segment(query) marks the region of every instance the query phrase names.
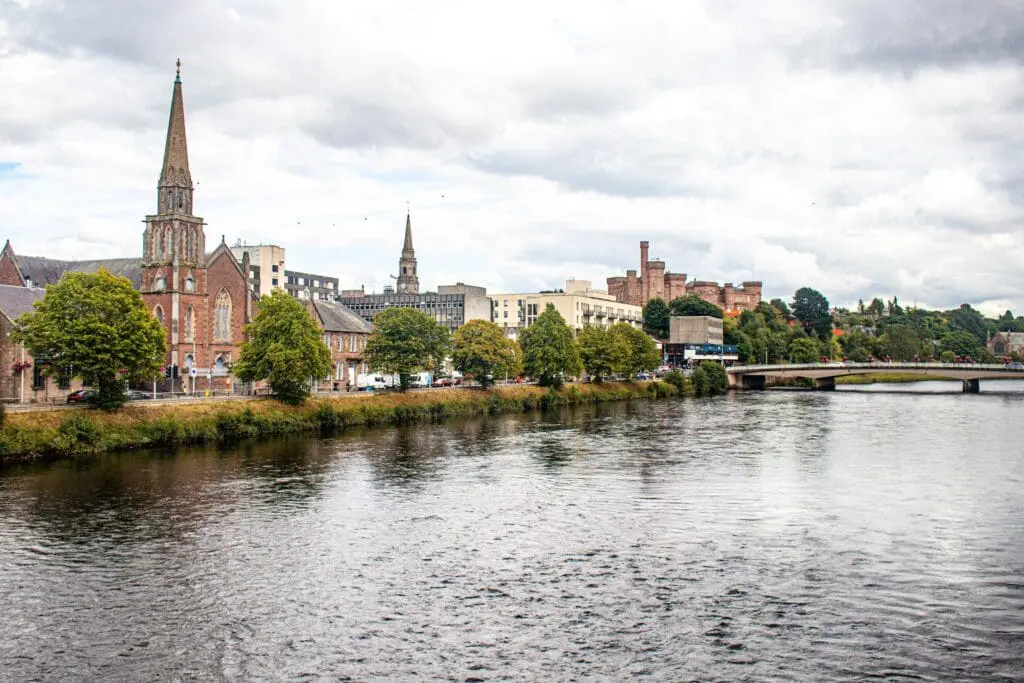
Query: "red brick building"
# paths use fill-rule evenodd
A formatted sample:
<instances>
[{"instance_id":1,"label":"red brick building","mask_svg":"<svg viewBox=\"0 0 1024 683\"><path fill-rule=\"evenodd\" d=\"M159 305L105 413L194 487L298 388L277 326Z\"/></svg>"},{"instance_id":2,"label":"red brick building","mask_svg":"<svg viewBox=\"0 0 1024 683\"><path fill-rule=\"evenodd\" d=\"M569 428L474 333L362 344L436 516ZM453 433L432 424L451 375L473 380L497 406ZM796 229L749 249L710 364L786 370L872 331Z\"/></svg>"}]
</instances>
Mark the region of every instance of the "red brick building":
<instances>
[{"instance_id":1,"label":"red brick building","mask_svg":"<svg viewBox=\"0 0 1024 683\"><path fill-rule=\"evenodd\" d=\"M735 311L752 310L761 302L762 283L758 281L743 282L739 288L730 283L720 285L716 282L698 281L687 282L687 274L666 272L666 265L664 261L648 259L649 241L640 241L640 274L635 270L628 270L625 276L607 277L608 292L620 302L643 306L652 299L661 298L667 302L689 294L695 295L729 312Z\"/></svg>"},{"instance_id":2,"label":"red brick building","mask_svg":"<svg viewBox=\"0 0 1024 683\"><path fill-rule=\"evenodd\" d=\"M146 216L141 257L83 261L67 261L17 255L8 240L0 254L0 285L33 288L57 283L66 272L95 272L103 267L114 274L126 276L142 294L144 301L164 327L168 343L167 364L177 364L183 376L188 376L188 368L196 368L195 389L226 388L232 363L237 360L244 327L252 318L257 298L248 282L246 257L240 264L223 240L211 253L206 251L205 222L193 212L194 189L189 168L180 68L174 82L165 150L159 181L156 213ZM0 355L5 352L2 346L8 342L0 338Z\"/></svg>"}]
</instances>

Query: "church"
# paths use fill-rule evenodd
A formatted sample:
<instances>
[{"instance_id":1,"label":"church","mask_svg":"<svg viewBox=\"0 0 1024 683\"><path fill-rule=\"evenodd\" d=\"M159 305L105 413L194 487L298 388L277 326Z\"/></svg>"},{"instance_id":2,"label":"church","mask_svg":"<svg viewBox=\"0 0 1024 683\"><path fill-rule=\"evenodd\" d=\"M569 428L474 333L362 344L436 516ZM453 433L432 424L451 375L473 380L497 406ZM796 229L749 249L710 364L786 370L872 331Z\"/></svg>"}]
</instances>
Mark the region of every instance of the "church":
<instances>
[{"instance_id":1,"label":"church","mask_svg":"<svg viewBox=\"0 0 1024 683\"><path fill-rule=\"evenodd\" d=\"M204 219L194 214L194 189L189 164L179 59L173 87L165 150L157 188L156 212L145 217L141 256L134 257L83 261L67 261L17 254L9 240L0 252L0 285L37 290L41 298L43 286L57 283L66 272L92 273L104 268L131 281L164 329L168 344L167 365L177 365L183 378L193 374L188 389L230 388L230 367L237 359L246 324L250 323L259 299L249 284L247 254L239 263L223 239L212 251L207 252ZM51 391L43 377L43 386L33 389L34 400L51 399ZM0 314L9 317L15 313L4 310L3 296L0 291ZM186 383L178 381L176 391Z\"/></svg>"}]
</instances>

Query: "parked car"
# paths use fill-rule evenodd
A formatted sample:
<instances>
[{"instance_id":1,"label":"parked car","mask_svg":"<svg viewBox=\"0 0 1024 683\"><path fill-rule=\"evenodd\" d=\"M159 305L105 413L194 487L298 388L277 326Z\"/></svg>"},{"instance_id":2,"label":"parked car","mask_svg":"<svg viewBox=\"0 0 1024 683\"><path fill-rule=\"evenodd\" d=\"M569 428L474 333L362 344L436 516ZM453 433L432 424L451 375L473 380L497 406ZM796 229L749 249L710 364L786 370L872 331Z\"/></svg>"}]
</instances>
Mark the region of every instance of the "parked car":
<instances>
[{"instance_id":1,"label":"parked car","mask_svg":"<svg viewBox=\"0 0 1024 683\"><path fill-rule=\"evenodd\" d=\"M1011 361L1005 365L1006 368L1012 370L1024 370L1024 363L1019 362L1015 361Z\"/></svg>"},{"instance_id":2,"label":"parked car","mask_svg":"<svg viewBox=\"0 0 1024 683\"><path fill-rule=\"evenodd\" d=\"M86 389L81 389L71 393L67 397L67 403L90 403L94 398L95 394L92 390Z\"/></svg>"},{"instance_id":3,"label":"parked car","mask_svg":"<svg viewBox=\"0 0 1024 683\"><path fill-rule=\"evenodd\" d=\"M133 389L126 391L126 396L128 400L143 400L153 398L151 393Z\"/></svg>"},{"instance_id":4,"label":"parked car","mask_svg":"<svg viewBox=\"0 0 1024 683\"><path fill-rule=\"evenodd\" d=\"M653 376L649 373L645 372L641 372L637 374L636 379L639 380L651 380Z\"/></svg>"},{"instance_id":5,"label":"parked car","mask_svg":"<svg viewBox=\"0 0 1024 683\"><path fill-rule=\"evenodd\" d=\"M462 383L462 379L458 377L449 377L445 376L443 377L436 377L433 382L433 386L438 387L451 387L460 385Z\"/></svg>"}]
</instances>

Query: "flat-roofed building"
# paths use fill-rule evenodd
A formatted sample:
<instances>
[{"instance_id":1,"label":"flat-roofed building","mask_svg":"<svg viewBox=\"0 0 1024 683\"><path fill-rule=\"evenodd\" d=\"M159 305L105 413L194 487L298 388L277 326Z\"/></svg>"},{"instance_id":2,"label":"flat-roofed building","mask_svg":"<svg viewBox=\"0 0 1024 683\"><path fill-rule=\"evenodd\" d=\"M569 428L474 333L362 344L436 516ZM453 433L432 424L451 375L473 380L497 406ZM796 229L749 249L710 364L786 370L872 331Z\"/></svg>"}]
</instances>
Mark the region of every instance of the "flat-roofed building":
<instances>
[{"instance_id":1,"label":"flat-roofed building","mask_svg":"<svg viewBox=\"0 0 1024 683\"><path fill-rule=\"evenodd\" d=\"M589 280L568 279L564 289L531 293L490 294L491 320L505 331L506 336L515 340L522 329L534 323L549 303L556 308L571 328L577 332L588 325L605 328L619 322L624 322L636 328L642 328L643 319L642 307L618 301L606 291L593 289Z\"/></svg>"}]
</instances>

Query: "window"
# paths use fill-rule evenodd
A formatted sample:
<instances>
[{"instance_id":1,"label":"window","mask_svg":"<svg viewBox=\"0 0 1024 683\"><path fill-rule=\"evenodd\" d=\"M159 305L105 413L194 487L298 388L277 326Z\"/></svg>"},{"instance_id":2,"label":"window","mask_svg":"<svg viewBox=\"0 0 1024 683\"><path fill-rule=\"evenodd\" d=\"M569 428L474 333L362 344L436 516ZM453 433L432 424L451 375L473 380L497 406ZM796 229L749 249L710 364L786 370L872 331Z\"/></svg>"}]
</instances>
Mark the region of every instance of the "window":
<instances>
[{"instance_id":1,"label":"window","mask_svg":"<svg viewBox=\"0 0 1024 683\"><path fill-rule=\"evenodd\" d=\"M191 274L186 277L184 284L184 290L187 292L193 292L195 288L195 281Z\"/></svg>"},{"instance_id":2,"label":"window","mask_svg":"<svg viewBox=\"0 0 1024 683\"><path fill-rule=\"evenodd\" d=\"M155 286L156 291L162 291L166 289L166 278L162 275L158 275L156 279Z\"/></svg>"},{"instance_id":3,"label":"window","mask_svg":"<svg viewBox=\"0 0 1024 683\"><path fill-rule=\"evenodd\" d=\"M323 341L325 345L329 348L330 348L331 344L331 337L330 333L324 333L323 336Z\"/></svg>"},{"instance_id":4,"label":"window","mask_svg":"<svg viewBox=\"0 0 1024 683\"><path fill-rule=\"evenodd\" d=\"M277 278L272 278L272 286L278 286L279 282L279 279Z\"/></svg>"},{"instance_id":5,"label":"window","mask_svg":"<svg viewBox=\"0 0 1024 683\"><path fill-rule=\"evenodd\" d=\"M305 283L304 278L300 277L298 279L298 284L300 285L304 285Z\"/></svg>"},{"instance_id":6,"label":"window","mask_svg":"<svg viewBox=\"0 0 1024 683\"><path fill-rule=\"evenodd\" d=\"M230 296L227 291L222 289L217 296L215 304L214 315L214 342L231 342L231 320L232 304Z\"/></svg>"},{"instance_id":7,"label":"window","mask_svg":"<svg viewBox=\"0 0 1024 683\"><path fill-rule=\"evenodd\" d=\"M58 371L57 379L58 381L58 388L63 390L70 389L71 379L70 368L64 367Z\"/></svg>"},{"instance_id":8,"label":"window","mask_svg":"<svg viewBox=\"0 0 1024 683\"><path fill-rule=\"evenodd\" d=\"M343 345L344 335L340 333L337 337L337 350L340 352L344 350Z\"/></svg>"},{"instance_id":9,"label":"window","mask_svg":"<svg viewBox=\"0 0 1024 683\"><path fill-rule=\"evenodd\" d=\"M37 363L33 365L33 375L32 386L33 390L45 390L46 386L46 377L42 372L41 366Z\"/></svg>"},{"instance_id":10,"label":"window","mask_svg":"<svg viewBox=\"0 0 1024 683\"><path fill-rule=\"evenodd\" d=\"M279 272L279 266L275 264L273 264L272 267L272 272L276 273Z\"/></svg>"},{"instance_id":11,"label":"window","mask_svg":"<svg viewBox=\"0 0 1024 683\"><path fill-rule=\"evenodd\" d=\"M185 317L185 327L184 331L185 335L185 341L189 342L194 341L194 319L195 315L193 307L189 305L186 310Z\"/></svg>"},{"instance_id":12,"label":"window","mask_svg":"<svg viewBox=\"0 0 1024 683\"><path fill-rule=\"evenodd\" d=\"M164 241L164 248L163 259L171 259L173 256L173 235L170 226L165 228Z\"/></svg>"},{"instance_id":13,"label":"window","mask_svg":"<svg viewBox=\"0 0 1024 683\"><path fill-rule=\"evenodd\" d=\"M163 326L164 320L164 314L163 310L161 306L157 305L154 310L154 315L158 322Z\"/></svg>"},{"instance_id":14,"label":"window","mask_svg":"<svg viewBox=\"0 0 1024 683\"><path fill-rule=\"evenodd\" d=\"M186 257L191 261L194 257L194 239L193 230L189 229L187 233L187 244Z\"/></svg>"},{"instance_id":15,"label":"window","mask_svg":"<svg viewBox=\"0 0 1024 683\"><path fill-rule=\"evenodd\" d=\"M357 352L358 337L354 334L349 334L349 352Z\"/></svg>"},{"instance_id":16,"label":"window","mask_svg":"<svg viewBox=\"0 0 1024 683\"><path fill-rule=\"evenodd\" d=\"M334 288L334 284L332 281L328 281L326 284L327 289L333 290Z\"/></svg>"},{"instance_id":17,"label":"window","mask_svg":"<svg viewBox=\"0 0 1024 683\"><path fill-rule=\"evenodd\" d=\"M184 367L188 369L192 368L194 364L194 356L190 353L185 355L183 363Z\"/></svg>"}]
</instances>

